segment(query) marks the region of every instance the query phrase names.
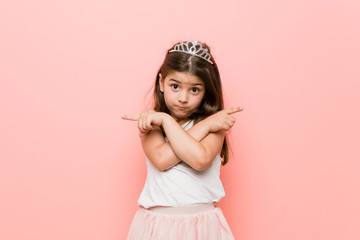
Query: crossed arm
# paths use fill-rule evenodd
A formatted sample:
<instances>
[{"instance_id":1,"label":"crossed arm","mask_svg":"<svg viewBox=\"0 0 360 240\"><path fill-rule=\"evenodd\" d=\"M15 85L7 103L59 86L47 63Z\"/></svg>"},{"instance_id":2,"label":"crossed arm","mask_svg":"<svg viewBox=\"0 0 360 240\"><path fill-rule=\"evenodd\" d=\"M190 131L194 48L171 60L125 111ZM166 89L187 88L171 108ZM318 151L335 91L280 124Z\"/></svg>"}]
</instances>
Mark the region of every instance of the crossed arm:
<instances>
[{"instance_id":1,"label":"crossed arm","mask_svg":"<svg viewBox=\"0 0 360 240\"><path fill-rule=\"evenodd\" d=\"M221 150L225 135L225 131L229 130L233 125L235 121L231 114L241 111L241 108L233 108L220 111L199 122L186 131L168 114L151 110L138 115L126 115L122 116L123 119L128 120L138 121L138 125L139 129L143 148L146 155L154 166L161 171L167 170L181 161L185 162L193 168L200 171L206 168L211 164L215 157ZM168 139L166 143L159 126L162 126Z\"/></svg>"}]
</instances>

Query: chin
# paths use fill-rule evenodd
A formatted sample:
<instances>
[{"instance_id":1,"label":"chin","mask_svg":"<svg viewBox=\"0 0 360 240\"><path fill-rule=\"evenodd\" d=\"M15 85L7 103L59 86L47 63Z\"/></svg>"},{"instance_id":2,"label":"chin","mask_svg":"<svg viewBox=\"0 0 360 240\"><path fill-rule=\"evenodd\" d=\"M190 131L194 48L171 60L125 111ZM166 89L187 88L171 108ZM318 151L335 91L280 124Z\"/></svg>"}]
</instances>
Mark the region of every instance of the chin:
<instances>
[{"instance_id":1,"label":"chin","mask_svg":"<svg viewBox=\"0 0 360 240\"><path fill-rule=\"evenodd\" d=\"M180 121L188 118L190 116L188 115L179 115L175 114L171 116L178 121Z\"/></svg>"}]
</instances>

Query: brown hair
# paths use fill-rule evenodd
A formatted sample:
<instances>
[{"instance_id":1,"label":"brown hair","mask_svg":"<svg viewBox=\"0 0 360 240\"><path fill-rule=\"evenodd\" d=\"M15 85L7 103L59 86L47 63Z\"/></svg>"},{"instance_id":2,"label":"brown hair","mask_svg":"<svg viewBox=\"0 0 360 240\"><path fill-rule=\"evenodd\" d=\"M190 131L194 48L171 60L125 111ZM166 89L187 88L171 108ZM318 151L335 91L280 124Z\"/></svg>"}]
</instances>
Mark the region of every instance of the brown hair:
<instances>
[{"instance_id":1,"label":"brown hair","mask_svg":"<svg viewBox=\"0 0 360 240\"><path fill-rule=\"evenodd\" d=\"M173 47L168 50L166 57L159 70L156 77L154 93L154 99L155 105L154 110L164 112L171 114L165 103L164 96L160 89L159 81L160 79L159 73L164 78L172 71L187 72L199 77L204 82L205 88L205 94L199 107L190 117L196 123L209 116L223 109L224 107L221 82L220 76L217 65L213 58L210 59L213 64L199 57L182 52L169 52ZM228 161L228 149L227 138L225 137L220 156L224 159L222 164L225 165ZM210 54L210 49L205 43L200 43L207 48Z\"/></svg>"}]
</instances>

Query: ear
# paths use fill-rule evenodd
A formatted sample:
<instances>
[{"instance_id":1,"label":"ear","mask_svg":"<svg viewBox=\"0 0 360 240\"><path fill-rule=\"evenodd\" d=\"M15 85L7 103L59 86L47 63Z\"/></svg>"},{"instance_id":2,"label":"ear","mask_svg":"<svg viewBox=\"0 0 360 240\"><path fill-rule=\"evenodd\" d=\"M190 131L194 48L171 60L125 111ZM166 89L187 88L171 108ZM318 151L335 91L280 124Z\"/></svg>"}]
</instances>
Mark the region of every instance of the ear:
<instances>
[{"instance_id":1,"label":"ear","mask_svg":"<svg viewBox=\"0 0 360 240\"><path fill-rule=\"evenodd\" d=\"M159 82L160 90L163 94L164 90L164 80L165 80L162 76L160 72L159 75Z\"/></svg>"}]
</instances>

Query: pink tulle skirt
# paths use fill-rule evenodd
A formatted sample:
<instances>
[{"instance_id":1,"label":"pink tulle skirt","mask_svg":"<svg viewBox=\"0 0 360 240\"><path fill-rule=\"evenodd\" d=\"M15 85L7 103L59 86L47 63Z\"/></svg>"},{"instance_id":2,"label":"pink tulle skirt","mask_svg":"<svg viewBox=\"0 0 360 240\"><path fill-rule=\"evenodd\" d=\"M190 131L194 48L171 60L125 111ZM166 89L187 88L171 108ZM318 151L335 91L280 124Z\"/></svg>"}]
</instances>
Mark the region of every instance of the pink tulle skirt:
<instances>
[{"instance_id":1,"label":"pink tulle skirt","mask_svg":"<svg viewBox=\"0 0 360 240\"><path fill-rule=\"evenodd\" d=\"M201 205L195 208L169 208L161 207L150 209L140 208L136 213L132 222L127 238L127 240L208 240L233 240L234 238L227 222L220 208L207 205Z\"/></svg>"}]
</instances>

